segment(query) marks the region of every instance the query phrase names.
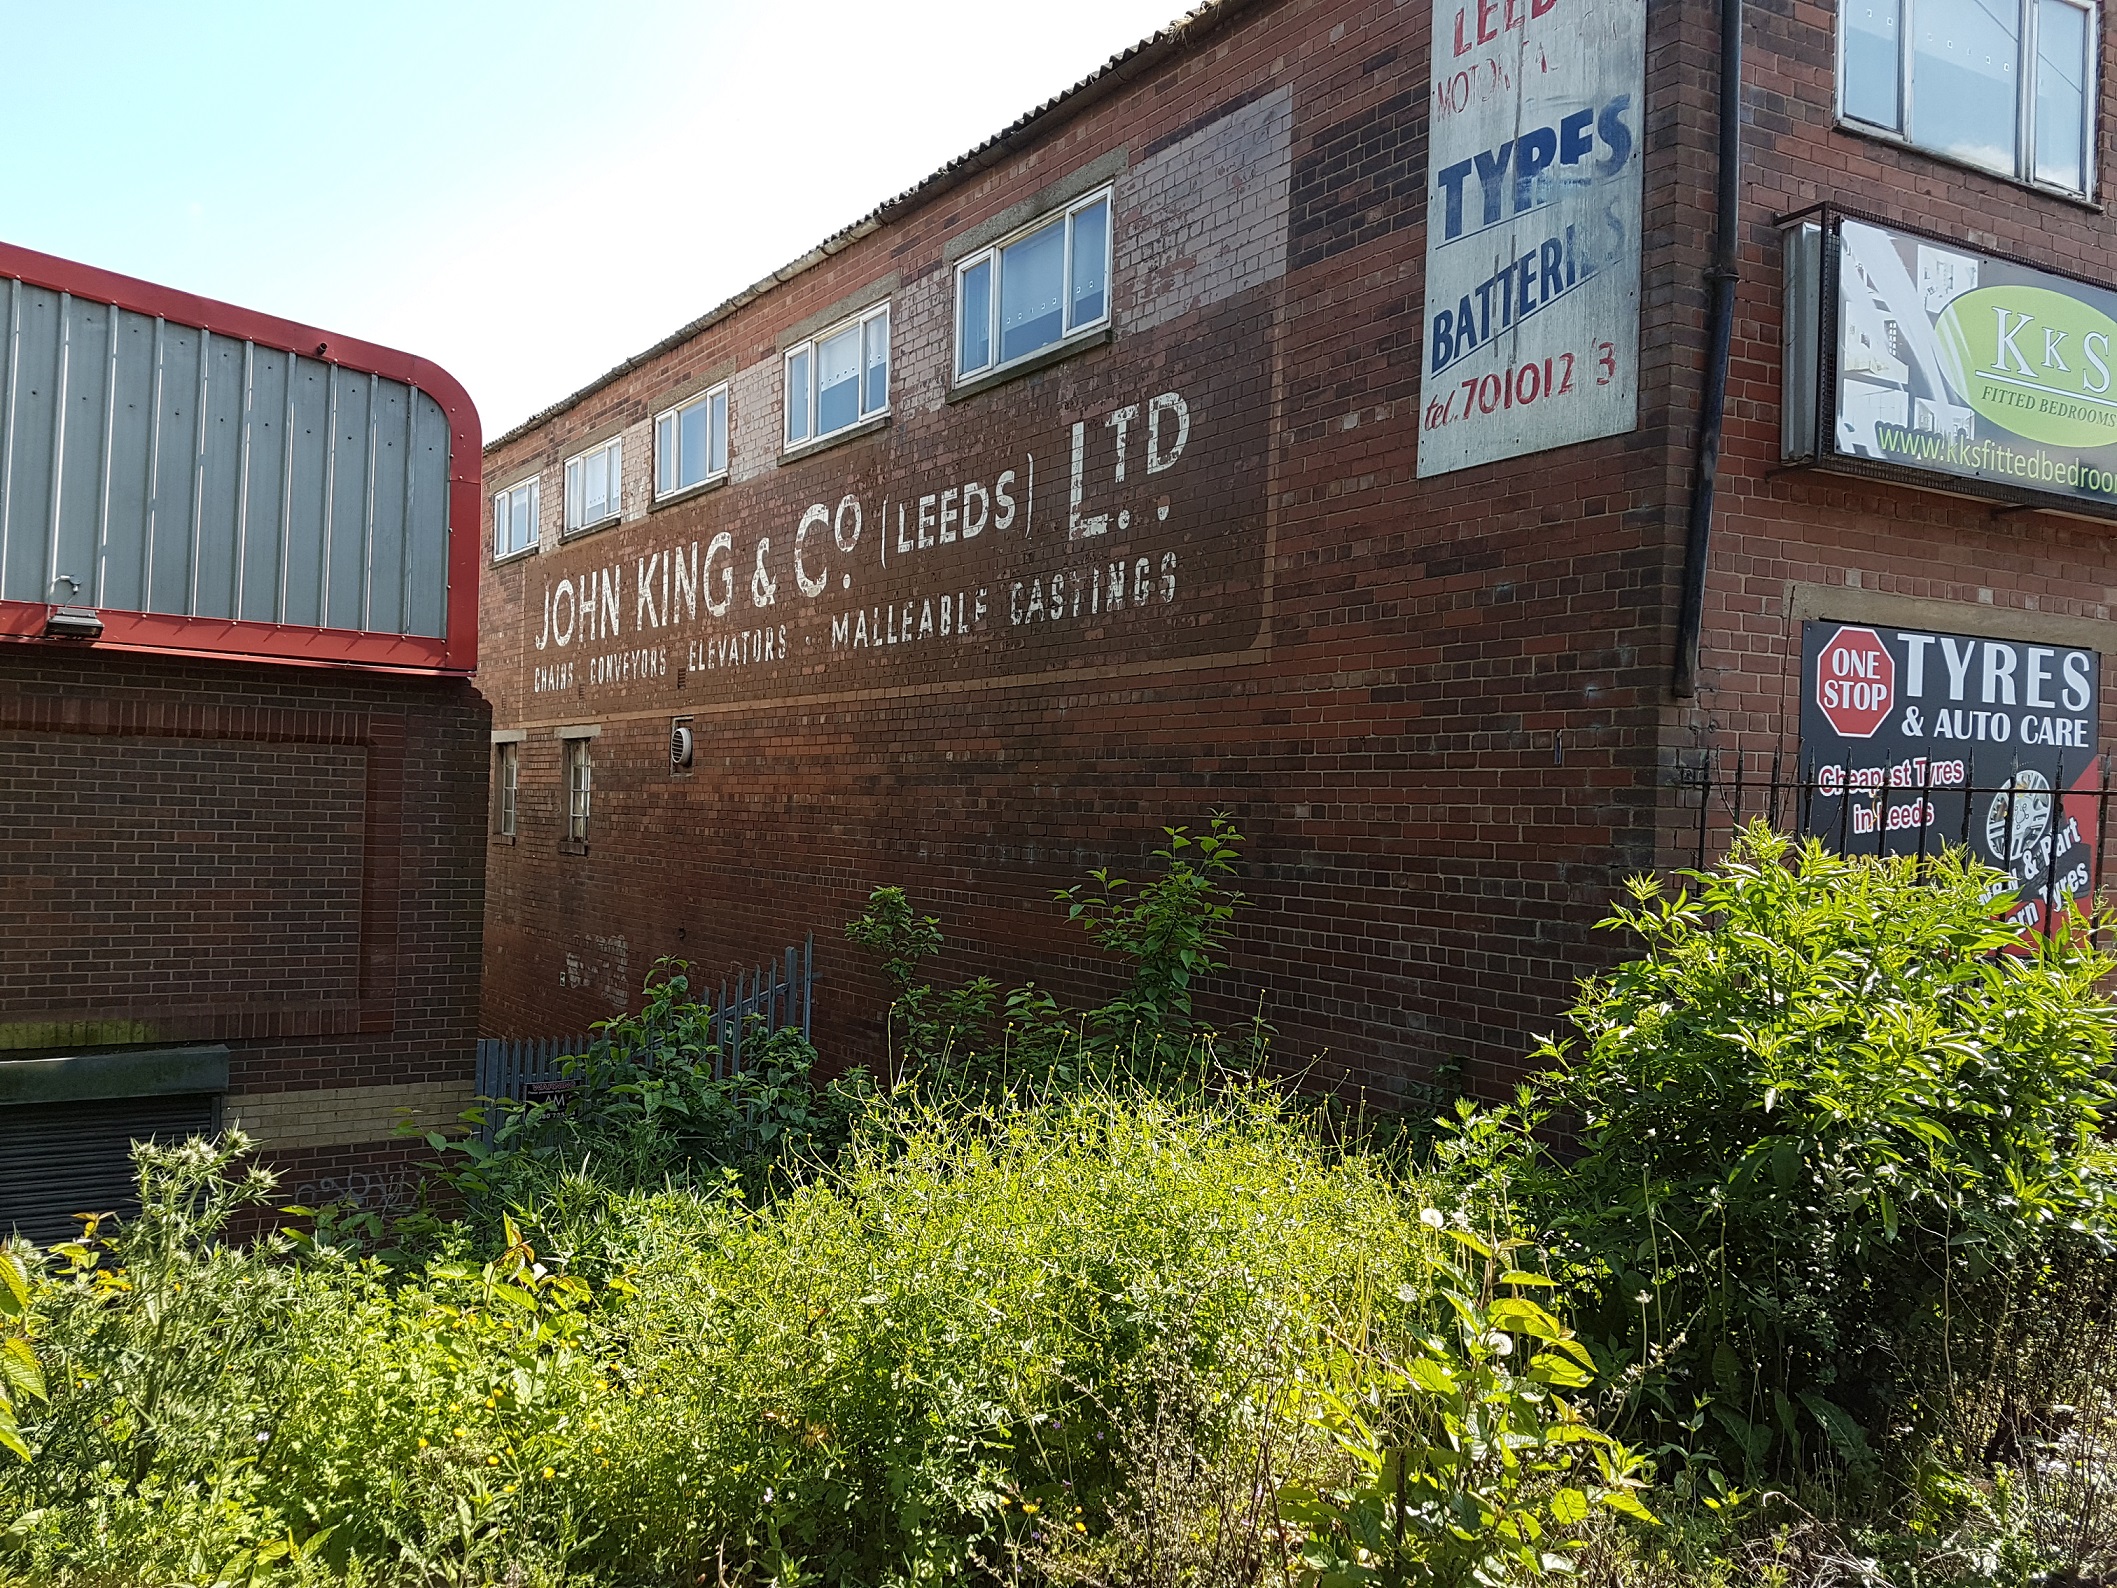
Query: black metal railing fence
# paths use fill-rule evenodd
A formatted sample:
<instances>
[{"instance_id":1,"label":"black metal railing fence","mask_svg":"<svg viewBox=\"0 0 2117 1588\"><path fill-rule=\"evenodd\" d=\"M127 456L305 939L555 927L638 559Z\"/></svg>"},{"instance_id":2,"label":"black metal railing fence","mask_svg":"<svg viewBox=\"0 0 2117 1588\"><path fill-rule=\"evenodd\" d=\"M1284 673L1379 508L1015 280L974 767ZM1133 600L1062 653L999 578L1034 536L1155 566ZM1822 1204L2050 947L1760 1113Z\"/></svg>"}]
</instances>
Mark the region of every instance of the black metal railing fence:
<instances>
[{"instance_id":1,"label":"black metal railing fence","mask_svg":"<svg viewBox=\"0 0 2117 1588\"><path fill-rule=\"evenodd\" d=\"M745 1043L753 1016L761 1018L767 1032L797 1027L805 1039L810 1038L815 984L814 937L811 932L799 947L788 946L782 955L722 978L717 998L711 999L705 1037L716 1079L738 1074L745 1066ZM609 1049L607 1036L578 1035L557 1037L479 1039L476 1046L475 1096L482 1101L532 1101L565 1093L571 1086L565 1060ZM483 1133L489 1142L497 1123L489 1118Z\"/></svg>"},{"instance_id":2,"label":"black metal railing fence","mask_svg":"<svg viewBox=\"0 0 2117 1588\"><path fill-rule=\"evenodd\" d=\"M1721 856L1744 823L1760 817L1786 833L1817 837L1838 853L1904 856L1924 861L1954 844L2010 876L2019 899L2016 915L2026 927L2047 927L2058 915L2103 896L2112 788L2110 757L2083 752L2075 760L2059 755L2044 768L2016 763L1996 775L1967 758L1910 757L1890 767L1806 759L1789 769L1778 751L1760 768L1755 751L1708 752L1675 768L1679 799L1695 801L1695 814L1677 847L1697 870Z\"/></svg>"}]
</instances>

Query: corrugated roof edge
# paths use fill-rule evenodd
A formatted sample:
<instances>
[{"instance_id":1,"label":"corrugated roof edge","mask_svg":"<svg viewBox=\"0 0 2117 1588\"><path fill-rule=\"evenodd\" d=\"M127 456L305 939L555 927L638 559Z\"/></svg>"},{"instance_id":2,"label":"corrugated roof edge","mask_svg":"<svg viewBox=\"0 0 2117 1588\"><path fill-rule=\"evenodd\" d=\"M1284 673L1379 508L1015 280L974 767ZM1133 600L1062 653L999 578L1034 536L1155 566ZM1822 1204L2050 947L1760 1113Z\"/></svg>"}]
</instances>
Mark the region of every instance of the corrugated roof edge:
<instances>
[{"instance_id":1,"label":"corrugated roof edge","mask_svg":"<svg viewBox=\"0 0 2117 1588\"><path fill-rule=\"evenodd\" d=\"M1208 0L1155 34L1115 56L1088 77L1017 119L1014 123L826 239L812 249L561 400L536 413L486 444L487 454L565 414L613 382L685 342L774 289L877 230L905 210L993 166L1042 133L1055 117L1076 115L1180 51L1196 45L1228 20L1266 0Z\"/></svg>"}]
</instances>

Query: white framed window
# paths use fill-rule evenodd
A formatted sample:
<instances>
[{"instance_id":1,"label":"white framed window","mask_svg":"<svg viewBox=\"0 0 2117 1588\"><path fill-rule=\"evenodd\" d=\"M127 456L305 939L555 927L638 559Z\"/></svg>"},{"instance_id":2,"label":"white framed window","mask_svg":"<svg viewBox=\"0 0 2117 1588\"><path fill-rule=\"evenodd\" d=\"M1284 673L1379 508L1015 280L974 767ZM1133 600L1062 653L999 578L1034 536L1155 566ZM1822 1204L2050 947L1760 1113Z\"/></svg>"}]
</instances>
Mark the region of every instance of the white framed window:
<instances>
[{"instance_id":1,"label":"white framed window","mask_svg":"<svg viewBox=\"0 0 2117 1588\"><path fill-rule=\"evenodd\" d=\"M573 842L584 842L588 839L592 791L592 775L591 740L587 738L569 738L564 741L565 751L567 802L566 838Z\"/></svg>"},{"instance_id":2,"label":"white framed window","mask_svg":"<svg viewBox=\"0 0 2117 1588\"><path fill-rule=\"evenodd\" d=\"M508 489L496 493L493 499L493 556L497 560L525 550L538 544L539 479L533 477Z\"/></svg>"},{"instance_id":3,"label":"white framed window","mask_svg":"<svg viewBox=\"0 0 2117 1588\"><path fill-rule=\"evenodd\" d=\"M791 448L818 440L889 411L889 307L886 302L787 350L785 357L785 446Z\"/></svg>"},{"instance_id":4,"label":"white framed window","mask_svg":"<svg viewBox=\"0 0 2117 1588\"><path fill-rule=\"evenodd\" d=\"M2085 195L2092 190L2098 29L2095 0L1841 0L1839 27L1839 110L1843 120L2016 180Z\"/></svg>"},{"instance_id":5,"label":"white framed window","mask_svg":"<svg viewBox=\"0 0 2117 1588\"><path fill-rule=\"evenodd\" d=\"M499 836L513 838L517 831L517 807L519 776L519 743L504 742L495 746L495 831Z\"/></svg>"},{"instance_id":6,"label":"white framed window","mask_svg":"<svg viewBox=\"0 0 2117 1588\"><path fill-rule=\"evenodd\" d=\"M728 438L728 385L724 382L656 417L656 498L671 496L725 474L729 467Z\"/></svg>"},{"instance_id":7,"label":"white framed window","mask_svg":"<svg viewBox=\"0 0 2117 1588\"><path fill-rule=\"evenodd\" d=\"M621 509L622 438L614 438L567 461L565 468L566 507L565 528L569 532L590 528L619 516Z\"/></svg>"},{"instance_id":8,"label":"white framed window","mask_svg":"<svg viewBox=\"0 0 2117 1588\"><path fill-rule=\"evenodd\" d=\"M1111 190L1106 187L1077 200L990 247L960 260L956 268L956 379L961 380L1001 368L1108 323L1110 315Z\"/></svg>"}]
</instances>

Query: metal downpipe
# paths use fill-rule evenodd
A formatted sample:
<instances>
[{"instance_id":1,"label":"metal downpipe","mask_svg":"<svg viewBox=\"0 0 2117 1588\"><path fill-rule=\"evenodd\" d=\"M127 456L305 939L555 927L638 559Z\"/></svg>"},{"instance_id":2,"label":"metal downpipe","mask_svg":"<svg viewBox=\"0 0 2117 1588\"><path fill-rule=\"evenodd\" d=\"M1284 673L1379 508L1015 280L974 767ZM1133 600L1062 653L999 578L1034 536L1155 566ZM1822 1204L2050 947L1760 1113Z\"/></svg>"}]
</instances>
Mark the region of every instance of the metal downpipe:
<instances>
[{"instance_id":1,"label":"metal downpipe","mask_svg":"<svg viewBox=\"0 0 2117 1588\"><path fill-rule=\"evenodd\" d=\"M1722 0L1719 75L1718 175L1715 256L1707 275L1711 296L1708 360L1688 525L1673 685L1678 698L1695 699L1718 461L1723 433L1740 248L1742 0Z\"/></svg>"}]
</instances>

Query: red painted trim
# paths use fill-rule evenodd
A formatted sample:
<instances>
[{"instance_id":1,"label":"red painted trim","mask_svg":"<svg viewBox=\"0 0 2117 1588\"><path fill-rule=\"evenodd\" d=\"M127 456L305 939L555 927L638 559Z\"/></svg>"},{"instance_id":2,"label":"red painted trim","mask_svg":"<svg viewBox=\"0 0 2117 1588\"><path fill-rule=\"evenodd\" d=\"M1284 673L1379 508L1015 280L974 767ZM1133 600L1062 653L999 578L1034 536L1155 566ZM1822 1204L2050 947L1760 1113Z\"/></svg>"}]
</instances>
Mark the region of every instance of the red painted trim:
<instances>
[{"instance_id":1,"label":"red painted trim","mask_svg":"<svg viewBox=\"0 0 2117 1588\"><path fill-rule=\"evenodd\" d=\"M453 664L449 645L441 639L176 615L97 610L105 631L95 642L46 637L45 624L53 608L43 603L0 601L0 641L89 650L208 656L236 660L261 660L463 675L469 671Z\"/></svg>"},{"instance_id":2,"label":"red painted trim","mask_svg":"<svg viewBox=\"0 0 2117 1588\"><path fill-rule=\"evenodd\" d=\"M426 358L1 242L0 280L12 278L37 286L410 384L438 402L450 425L448 584L444 639L436 640L219 619L101 611L106 633L92 647L278 661L304 661L468 675L475 670L483 505L481 423L470 397L454 377ZM38 603L0 602L0 639L40 638L48 608Z\"/></svg>"}]
</instances>

